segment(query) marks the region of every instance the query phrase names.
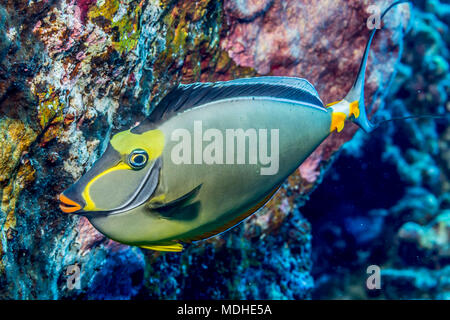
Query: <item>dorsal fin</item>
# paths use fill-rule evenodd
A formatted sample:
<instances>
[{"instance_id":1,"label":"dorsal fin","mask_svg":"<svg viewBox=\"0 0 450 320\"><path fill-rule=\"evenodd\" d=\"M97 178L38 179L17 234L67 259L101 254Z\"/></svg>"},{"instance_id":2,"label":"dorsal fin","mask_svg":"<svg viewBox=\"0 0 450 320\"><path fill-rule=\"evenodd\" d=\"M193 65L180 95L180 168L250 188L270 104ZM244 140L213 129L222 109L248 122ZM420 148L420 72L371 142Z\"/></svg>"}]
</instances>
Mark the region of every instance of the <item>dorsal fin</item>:
<instances>
[{"instance_id":1,"label":"dorsal fin","mask_svg":"<svg viewBox=\"0 0 450 320\"><path fill-rule=\"evenodd\" d=\"M204 240L210 238L223 232L237 225L245 219L253 214L268 202L280 187L280 186L275 187L270 193L259 202L251 208L245 212L241 214L234 219L224 225L219 227L212 231L206 232L197 236L188 238L180 239L182 242L189 243L196 241Z\"/></svg>"},{"instance_id":2,"label":"dorsal fin","mask_svg":"<svg viewBox=\"0 0 450 320\"><path fill-rule=\"evenodd\" d=\"M262 97L292 100L319 107L323 107L323 103L320 98L317 92L310 82L304 79L291 77L278 77L266 76L268 77L246 78L222 82L184 84L180 85L167 94L161 101L146 121L140 125L132 129L133 133L142 133L152 128L158 123L167 119L180 112L215 101L237 98L250 98Z\"/></svg>"}]
</instances>

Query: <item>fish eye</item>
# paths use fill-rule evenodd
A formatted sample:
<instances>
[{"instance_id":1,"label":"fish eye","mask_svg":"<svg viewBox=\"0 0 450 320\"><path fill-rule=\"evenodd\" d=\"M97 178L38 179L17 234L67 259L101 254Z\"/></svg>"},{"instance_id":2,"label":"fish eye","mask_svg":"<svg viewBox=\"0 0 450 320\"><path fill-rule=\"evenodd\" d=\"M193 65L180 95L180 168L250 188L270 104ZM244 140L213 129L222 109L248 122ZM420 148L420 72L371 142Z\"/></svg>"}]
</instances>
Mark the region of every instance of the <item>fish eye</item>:
<instances>
[{"instance_id":1,"label":"fish eye","mask_svg":"<svg viewBox=\"0 0 450 320\"><path fill-rule=\"evenodd\" d=\"M142 149L135 149L130 154L128 160L129 165L134 169L137 170L142 169L146 164L148 160L148 155L146 151Z\"/></svg>"}]
</instances>

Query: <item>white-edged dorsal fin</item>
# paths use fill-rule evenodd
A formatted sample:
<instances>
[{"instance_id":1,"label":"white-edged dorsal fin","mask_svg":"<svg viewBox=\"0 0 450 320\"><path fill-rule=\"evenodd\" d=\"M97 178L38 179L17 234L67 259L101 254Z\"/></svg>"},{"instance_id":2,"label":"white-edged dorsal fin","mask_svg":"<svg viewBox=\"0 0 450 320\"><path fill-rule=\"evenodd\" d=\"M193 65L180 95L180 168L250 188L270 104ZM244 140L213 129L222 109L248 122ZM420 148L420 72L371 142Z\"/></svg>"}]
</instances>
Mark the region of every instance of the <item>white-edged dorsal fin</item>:
<instances>
[{"instance_id":1,"label":"white-edged dorsal fin","mask_svg":"<svg viewBox=\"0 0 450 320\"><path fill-rule=\"evenodd\" d=\"M181 84L166 95L156 107L147 120L139 126L132 129L132 133L138 133L146 131L156 124L169 118L179 113L190 109L199 106L216 101L237 98L246 98L251 99L261 97L290 100L323 108L323 104L316 90L311 83L304 79L291 77L284 77L264 76L266 77L246 78L221 82L205 83Z\"/></svg>"}]
</instances>

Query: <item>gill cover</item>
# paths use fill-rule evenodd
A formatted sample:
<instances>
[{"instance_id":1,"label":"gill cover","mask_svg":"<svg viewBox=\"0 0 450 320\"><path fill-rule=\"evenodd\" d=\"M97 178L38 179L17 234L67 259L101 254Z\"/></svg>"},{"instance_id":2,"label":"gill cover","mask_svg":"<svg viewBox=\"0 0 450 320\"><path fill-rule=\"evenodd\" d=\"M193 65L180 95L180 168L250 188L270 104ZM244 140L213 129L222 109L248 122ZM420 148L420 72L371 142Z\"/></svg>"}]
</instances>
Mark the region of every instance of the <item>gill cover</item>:
<instances>
[{"instance_id":1,"label":"gill cover","mask_svg":"<svg viewBox=\"0 0 450 320\"><path fill-rule=\"evenodd\" d=\"M112 214L130 210L146 202L153 193L158 184L161 161L159 157L162 153L165 138L160 130L151 130L138 134L127 130L113 136L105 152L89 171L63 193L60 197L62 204L61 209L66 212L72 212L84 214L91 212ZM77 204L81 209L75 210Z\"/></svg>"}]
</instances>

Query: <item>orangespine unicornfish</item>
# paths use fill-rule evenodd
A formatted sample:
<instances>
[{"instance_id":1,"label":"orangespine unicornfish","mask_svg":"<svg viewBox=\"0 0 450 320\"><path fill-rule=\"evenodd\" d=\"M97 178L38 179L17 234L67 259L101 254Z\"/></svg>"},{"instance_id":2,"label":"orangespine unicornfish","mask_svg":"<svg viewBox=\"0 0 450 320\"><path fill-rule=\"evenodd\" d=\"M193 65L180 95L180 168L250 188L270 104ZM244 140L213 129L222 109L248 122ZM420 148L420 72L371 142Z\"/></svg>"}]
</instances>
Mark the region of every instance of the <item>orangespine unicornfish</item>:
<instances>
[{"instance_id":1,"label":"orangespine unicornfish","mask_svg":"<svg viewBox=\"0 0 450 320\"><path fill-rule=\"evenodd\" d=\"M355 83L345 98L339 102L325 106L314 87L305 79L286 77L266 77L239 79L223 82L180 85L165 96L146 120L132 129L114 134L104 153L88 172L60 195L60 207L63 212L85 215L95 228L110 238L122 243L160 251L182 251L182 244L209 238L235 226L255 212L269 200L279 187L332 132L342 130L346 120L351 119L366 131L372 130L373 126L367 118L364 103L364 82L366 66L375 29L369 39ZM383 15L394 6L405 1L397 1L386 10Z\"/></svg>"}]
</instances>

